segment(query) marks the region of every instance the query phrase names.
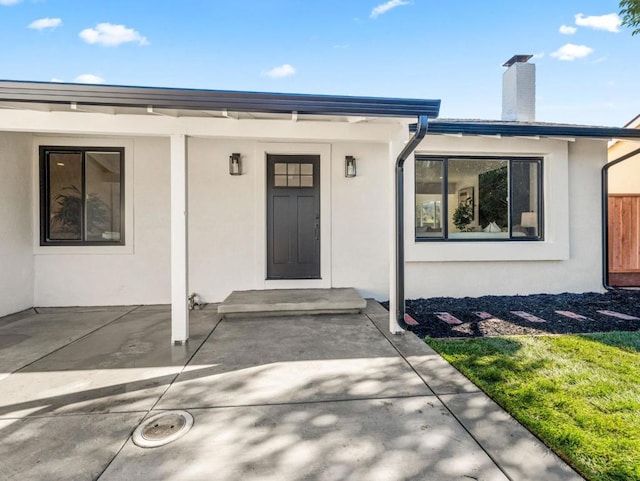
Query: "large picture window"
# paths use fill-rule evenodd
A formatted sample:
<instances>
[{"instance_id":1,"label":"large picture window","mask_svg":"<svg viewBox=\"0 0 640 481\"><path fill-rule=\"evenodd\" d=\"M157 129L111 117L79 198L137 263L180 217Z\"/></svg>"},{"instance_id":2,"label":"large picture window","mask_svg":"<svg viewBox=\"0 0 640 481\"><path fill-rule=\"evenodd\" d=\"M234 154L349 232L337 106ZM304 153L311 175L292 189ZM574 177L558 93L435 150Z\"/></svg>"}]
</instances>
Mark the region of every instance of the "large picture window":
<instances>
[{"instance_id":1,"label":"large picture window","mask_svg":"<svg viewBox=\"0 0 640 481\"><path fill-rule=\"evenodd\" d=\"M542 169L542 160L538 158L462 157L438 157L416 156L415 169L415 236L417 241L431 240L543 240Z\"/></svg>"},{"instance_id":2,"label":"large picture window","mask_svg":"<svg viewBox=\"0 0 640 481\"><path fill-rule=\"evenodd\" d=\"M40 147L40 179L41 245L124 245L124 148L115 148Z\"/></svg>"}]
</instances>

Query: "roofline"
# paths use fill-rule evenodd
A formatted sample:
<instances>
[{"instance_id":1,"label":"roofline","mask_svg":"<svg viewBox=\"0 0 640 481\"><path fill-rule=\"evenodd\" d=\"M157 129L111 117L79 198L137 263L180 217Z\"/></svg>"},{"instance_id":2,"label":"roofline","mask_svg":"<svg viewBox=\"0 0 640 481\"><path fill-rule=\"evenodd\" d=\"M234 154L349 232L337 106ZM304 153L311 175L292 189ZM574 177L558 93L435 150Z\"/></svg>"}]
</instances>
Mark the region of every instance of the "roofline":
<instances>
[{"instance_id":1,"label":"roofline","mask_svg":"<svg viewBox=\"0 0 640 481\"><path fill-rule=\"evenodd\" d=\"M413 117L423 115L433 118L438 117L441 100L404 99L394 98L273 93L214 90L79 84L71 83L14 81L0 80L0 102L17 102L67 104L73 102L79 104L101 106L159 108L193 110L225 110L237 112L289 113L294 112L301 114L400 117Z\"/></svg>"},{"instance_id":2,"label":"roofline","mask_svg":"<svg viewBox=\"0 0 640 481\"><path fill-rule=\"evenodd\" d=\"M452 121L439 120L434 120L430 123L428 135L443 134L477 135L512 136L573 137L604 139L619 139L640 140L640 129L636 129L613 127L583 126L575 125L546 125L515 122ZM415 131L415 124L410 124L410 131Z\"/></svg>"}]
</instances>

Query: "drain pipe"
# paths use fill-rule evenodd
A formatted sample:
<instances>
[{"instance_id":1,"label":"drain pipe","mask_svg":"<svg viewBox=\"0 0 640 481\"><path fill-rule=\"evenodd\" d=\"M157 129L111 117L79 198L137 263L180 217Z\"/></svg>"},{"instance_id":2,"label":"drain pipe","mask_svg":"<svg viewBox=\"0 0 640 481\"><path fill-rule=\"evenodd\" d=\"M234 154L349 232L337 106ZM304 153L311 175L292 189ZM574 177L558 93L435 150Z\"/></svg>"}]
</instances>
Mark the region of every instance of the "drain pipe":
<instances>
[{"instance_id":1,"label":"drain pipe","mask_svg":"<svg viewBox=\"0 0 640 481\"><path fill-rule=\"evenodd\" d=\"M640 149L637 149L619 158L607 163L601 170L602 194L602 281L603 287L607 290L615 290L617 288L609 284L609 245L608 241L609 235L608 218L609 220L608 197L608 172L610 168L630 158L640 154Z\"/></svg>"},{"instance_id":2,"label":"drain pipe","mask_svg":"<svg viewBox=\"0 0 640 481\"><path fill-rule=\"evenodd\" d=\"M405 300L404 237L404 162L412 153L427 133L428 123L428 117L425 115L419 115L416 131L414 135L408 142L396 160L395 169L396 192L395 199L396 221L395 225L396 243L395 249L396 259L396 321L401 328L406 330L408 326L405 320Z\"/></svg>"}]
</instances>

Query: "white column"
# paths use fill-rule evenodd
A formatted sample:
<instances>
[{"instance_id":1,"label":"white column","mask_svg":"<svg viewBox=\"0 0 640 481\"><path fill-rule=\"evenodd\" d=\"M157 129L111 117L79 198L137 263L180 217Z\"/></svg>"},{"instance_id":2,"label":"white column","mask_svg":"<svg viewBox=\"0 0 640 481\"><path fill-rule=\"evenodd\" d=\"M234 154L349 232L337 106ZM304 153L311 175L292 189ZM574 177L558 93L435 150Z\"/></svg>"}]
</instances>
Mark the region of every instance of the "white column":
<instances>
[{"instance_id":1,"label":"white column","mask_svg":"<svg viewBox=\"0 0 640 481\"><path fill-rule=\"evenodd\" d=\"M187 212L187 163L186 136L182 134L171 135L171 231L171 339L172 343L182 344L188 340L189 334L188 285L188 235Z\"/></svg>"},{"instance_id":2,"label":"white column","mask_svg":"<svg viewBox=\"0 0 640 481\"><path fill-rule=\"evenodd\" d=\"M389 257L389 329L392 334L400 334L405 331L398 325L396 318L397 303L396 294L396 207L395 203L396 193L395 164L398 156L403 149L406 141L406 135L390 142L389 141L390 177L390 202L389 206L390 214L389 245L390 246Z\"/></svg>"}]
</instances>

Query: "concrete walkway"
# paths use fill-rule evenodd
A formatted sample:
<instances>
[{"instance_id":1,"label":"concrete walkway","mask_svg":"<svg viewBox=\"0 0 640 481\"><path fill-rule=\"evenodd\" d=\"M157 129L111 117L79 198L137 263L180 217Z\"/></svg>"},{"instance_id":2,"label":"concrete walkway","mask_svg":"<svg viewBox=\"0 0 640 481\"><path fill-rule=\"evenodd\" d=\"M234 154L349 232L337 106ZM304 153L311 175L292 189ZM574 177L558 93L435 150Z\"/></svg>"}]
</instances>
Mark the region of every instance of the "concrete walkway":
<instances>
[{"instance_id":1,"label":"concrete walkway","mask_svg":"<svg viewBox=\"0 0 640 481\"><path fill-rule=\"evenodd\" d=\"M321 481L342 480L578 480L582 479L413 334L394 336L387 334L388 313L378 304L370 301L364 314L355 314L220 320L214 305L191 314L191 339L186 347L171 346L168 306L79 309L50 309L0 319L0 478L4 480L237 480ZM194 426L185 436L166 446L149 449L137 448L129 438L143 418L166 409L187 409L195 418Z\"/></svg>"}]
</instances>

